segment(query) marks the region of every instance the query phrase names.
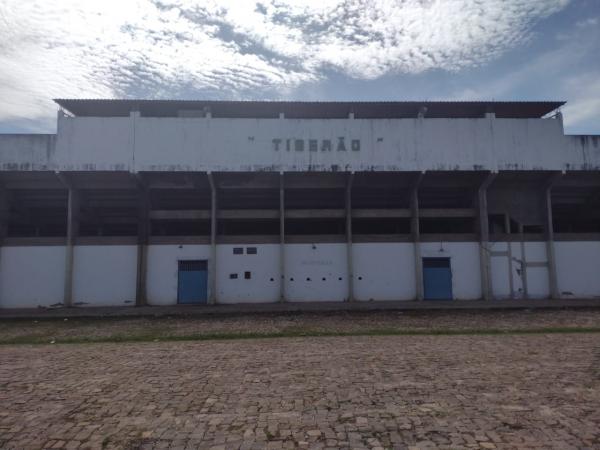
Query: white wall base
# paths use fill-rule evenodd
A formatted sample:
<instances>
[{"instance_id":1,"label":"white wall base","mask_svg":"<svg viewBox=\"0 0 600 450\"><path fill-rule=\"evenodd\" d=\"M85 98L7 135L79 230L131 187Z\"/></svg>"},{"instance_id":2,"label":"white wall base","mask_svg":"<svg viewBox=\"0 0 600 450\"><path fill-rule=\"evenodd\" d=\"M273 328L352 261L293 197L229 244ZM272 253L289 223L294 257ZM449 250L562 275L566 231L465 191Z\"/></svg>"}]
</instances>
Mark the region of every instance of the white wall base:
<instances>
[{"instance_id":1,"label":"white wall base","mask_svg":"<svg viewBox=\"0 0 600 450\"><path fill-rule=\"evenodd\" d=\"M24 308L47 307L64 302L65 246L9 246L0 248L0 308ZM74 250L73 301L75 306L103 306L134 305L136 293L137 247L130 245L92 246L76 246ZM217 245L217 303L277 302L280 298L281 277L279 244ZM345 301L348 297L347 244L285 244L285 300L292 302L317 301ZM354 293L356 301L385 300L413 300L416 296L414 248L412 243L361 243L353 245ZM600 298L600 242L555 242L557 272L559 289L563 298ZM149 305L173 305L177 303L178 259L210 260L210 245L181 245L152 245L148 246L147 299ZM451 262L453 295L459 301L481 298L481 283L478 242L474 242L421 243L422 257L449 257ZM508 256L491 256L492 288L494 298L510 298ZM530 298L546 298L549 294L548 267L527 267L527 284ZM524 298L521 243L514 241L511 245L513 258L512 271L515 298ZM547 262L545 242L525 242L526 261L542 263ZM508 248L508 242L490 243L492 252L505 252ZM243 254L234 254L233 248L243 248ZM249 253L247 248L256 248L256 254ZM245 278L245 272L250 272L250 278Z\"/></svg>"}]
</instances>

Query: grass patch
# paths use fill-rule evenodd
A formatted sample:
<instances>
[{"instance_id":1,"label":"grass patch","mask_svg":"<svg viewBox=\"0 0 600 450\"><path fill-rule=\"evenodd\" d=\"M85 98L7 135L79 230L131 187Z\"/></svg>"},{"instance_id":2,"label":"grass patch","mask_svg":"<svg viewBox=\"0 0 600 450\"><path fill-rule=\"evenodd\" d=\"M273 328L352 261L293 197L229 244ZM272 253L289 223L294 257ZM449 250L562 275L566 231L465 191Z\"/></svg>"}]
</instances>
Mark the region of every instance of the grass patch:
<instances>
[{"instance_id":1,"label":"grass patch","mask_svg":"<svg viewBox=\"0 0 600 450\"><path fill-rule=\"evenodd\" d=\"M116 334L108 336L97 336L50 338L46 336L28 335L6 338L0 338L0 345L41 345L64 344L109 343L169 342L192 341L233 340L288 338L315 337L382 336L463 336L480 335L484 336L507 335L553 334L566 333L600 333L600 327L548 327L546 328L507 329L444 329L410 330L387 328L346 331L292 330L277 332L253 332L209 333L174 335L155 333L125 334Z\"/></svg>"}]
</instances>

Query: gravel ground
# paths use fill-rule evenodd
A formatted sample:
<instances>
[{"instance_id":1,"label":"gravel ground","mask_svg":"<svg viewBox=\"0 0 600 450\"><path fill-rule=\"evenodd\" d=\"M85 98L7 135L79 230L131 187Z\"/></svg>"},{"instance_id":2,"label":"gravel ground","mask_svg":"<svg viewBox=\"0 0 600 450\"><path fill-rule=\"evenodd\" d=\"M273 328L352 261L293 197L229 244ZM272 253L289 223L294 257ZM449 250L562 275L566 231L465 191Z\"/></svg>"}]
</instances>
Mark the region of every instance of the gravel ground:
<instances>
[{"instance_id":1,"label":"gravel ground","mask_svg":"<svg viewBox=\"0 0 600 450\"><path fill-rule=\"evenodd\" d=\"M589 310L459 311L364 312L310 313L231 316L229 317L179 317L104 319L12 320L0 321L0 343L23 342L43 342L64 339L92 339L128 338L135 339L212 335L261 334L335 333L420 332L496 330L521 330L563 328L600 328L600 309Z\"/></svg>"}]
</instances>

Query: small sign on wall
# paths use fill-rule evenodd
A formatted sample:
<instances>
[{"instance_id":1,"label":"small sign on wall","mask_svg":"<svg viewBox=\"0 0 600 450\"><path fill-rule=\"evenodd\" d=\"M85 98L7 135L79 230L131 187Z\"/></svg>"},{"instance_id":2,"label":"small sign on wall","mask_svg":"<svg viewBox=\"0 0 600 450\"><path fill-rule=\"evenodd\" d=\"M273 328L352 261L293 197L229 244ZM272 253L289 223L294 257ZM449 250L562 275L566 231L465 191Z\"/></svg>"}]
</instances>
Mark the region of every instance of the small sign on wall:
<instances>
[{"instance_id":1,"label":"small sign on wall","mask_svg":"<svg viewBox=\"0 0 600 450\"><path fill-rule=\"evenodd\" d=\"M361 143L359 139L347 139L344 137L338 137L337 140L325 139L317 140L319 139L286 139L276 138L272 139L273 147L273 151L280 151L284 150L289 152L294 151L301 152L305 151L314 152L347 151L349 150L358 152L361 148Z\"/></svg>"}]
</instances>

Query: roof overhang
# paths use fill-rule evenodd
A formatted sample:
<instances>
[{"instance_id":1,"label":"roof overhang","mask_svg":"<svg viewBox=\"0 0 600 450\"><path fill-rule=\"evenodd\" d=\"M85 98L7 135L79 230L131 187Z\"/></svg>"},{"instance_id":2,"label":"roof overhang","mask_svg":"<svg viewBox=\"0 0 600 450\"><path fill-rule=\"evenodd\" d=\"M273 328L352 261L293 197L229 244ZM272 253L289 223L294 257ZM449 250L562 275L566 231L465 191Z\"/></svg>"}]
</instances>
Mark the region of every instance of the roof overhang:
<instances>
[{"instance_id":1,"label":"roof overhang","mask_svg":"<svg viewBox=\"0 0 600 450\"><path fill-rule=\"evenodd\" d=\"M128 117L132 111L139 111L143 117L178 117L187 112L209 113L216 118L278 118L282 113L286 118L309 119L323 119L348 118L351 112L358 119L379 119L424 117L429 118L482 118L487 113L494 113L497 118L542 118L566 103L562 101L405 101L383 102L308 102L286 101L225 101L179 100L89 99L55 99L56 103L66 111L75 116L106 117Z\"/></svg>"}]
</instances>

